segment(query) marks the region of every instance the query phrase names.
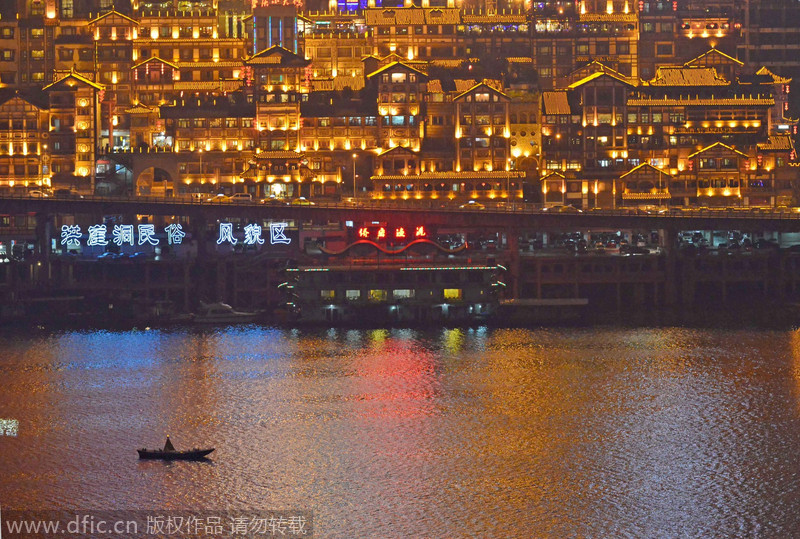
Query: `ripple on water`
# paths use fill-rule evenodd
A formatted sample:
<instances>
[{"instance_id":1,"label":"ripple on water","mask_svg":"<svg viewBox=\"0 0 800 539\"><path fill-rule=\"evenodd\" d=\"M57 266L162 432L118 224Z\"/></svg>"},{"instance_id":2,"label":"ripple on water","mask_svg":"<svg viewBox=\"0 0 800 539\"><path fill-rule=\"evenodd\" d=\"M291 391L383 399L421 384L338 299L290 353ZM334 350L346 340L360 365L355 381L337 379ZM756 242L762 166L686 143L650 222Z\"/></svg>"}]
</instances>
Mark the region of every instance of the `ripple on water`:
<instances>
[{"instance_id":1,"label":"ripple on water","mask_svg":"<svg viewBox=\"0 0 800 539\"><path fill-rule=\"evenodd\" d=\"M800 534L798 445L800 441L800 338L795 332L670 328L373 330L296 331L250 326L209 331L75 332L0 336L1 417L19 420L18 437L0 437L0 488L4 506L82 508L226 508L311 509L321 537L477 536L534 537L593 536L634 537L717 536L791 536ZM160 445L168 432L178 446L216 445L211 463L165 463L137 461L135 447Z\"/></svg>"}]
</instances>

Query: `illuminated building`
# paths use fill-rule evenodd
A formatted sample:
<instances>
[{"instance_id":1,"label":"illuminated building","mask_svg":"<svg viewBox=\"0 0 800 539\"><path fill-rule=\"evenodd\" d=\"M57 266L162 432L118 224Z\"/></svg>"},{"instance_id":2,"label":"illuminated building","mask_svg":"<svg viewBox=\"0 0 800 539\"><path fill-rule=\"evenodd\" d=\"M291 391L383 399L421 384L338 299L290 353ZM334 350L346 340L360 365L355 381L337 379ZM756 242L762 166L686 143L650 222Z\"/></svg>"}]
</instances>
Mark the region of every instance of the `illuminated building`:
<instances>
[{"instance_id":1,"label":"illuminated building","mask_svg":"<svg viewBox=\"0 0 800 539\"><path fill-rule=\"evenodd\" d=\"M0 192L6 194L26 192L30 189L46 189L50 183L49 109L46 93L36 92L29 95L14 93L6 94L0 107L0 146Z\"/></svg>"},{"instance_id":2,"label":"illuminated building","mask_svg":"<svg viewBox=\"0 0 800 539\"><path fill-rule=\"evenodd\" d=\"M130 148L130 125L128 116L124 111L131 106L131 70L133 54L133 41L140 31L139 24L136 20L115 10L111 10L89 21L87 26L95 42L95 53L94 80L103 85L105 89L101 98L99 145L111 150Z\"/></svg>"},{"instance_id":3,"label":"illuminated building","mask_svg":"<svg viewBox=\"0 0 800 539\"><path fill-rule=\"evenodd\" d=\"M372 54L378 57L384 57L392 53L397 54L402 60L416 60L451 59L463 56L464 49L456 33L456 27L461 21L459 10L453 6L452 0L448 0L448 7L429 7L427 0L419 7L409 7L377 8L373 5L365 11L366 25L371 31Z\"/></svg>"},{"instance_id":4,"label":"illuminated building","mask_svg":"<svg viewBox=\"0 0 800 539\"><path fill-rule=\"evenodd\" d=\"M531 56L540 79L542 88L563 86L564 78L576 68L595 60L601 62L625 77L638 78L639 13L632 9L628 1L582 0L574 4L565 5L561 2L545 2L534 8L534 30Z\"/></svg>"}]
</instances>

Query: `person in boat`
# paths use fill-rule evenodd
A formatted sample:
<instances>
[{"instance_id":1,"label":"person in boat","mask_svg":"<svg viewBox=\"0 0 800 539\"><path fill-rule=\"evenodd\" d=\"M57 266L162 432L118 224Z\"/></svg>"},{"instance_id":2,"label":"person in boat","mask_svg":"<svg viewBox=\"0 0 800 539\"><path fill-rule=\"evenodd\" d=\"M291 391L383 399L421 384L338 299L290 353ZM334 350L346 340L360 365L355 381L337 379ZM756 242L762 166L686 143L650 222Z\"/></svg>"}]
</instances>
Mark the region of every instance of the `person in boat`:
<instances>
[{"instance_id":1,"label":"person in boat","mask_svg":"<svg viewBox=\"0 0 800 539\"><path fill-rule=\"evenodd\" d=\"M171 443L169 435L168 435L166 439L166 441L164 445L164 451L175 451L175 449L172 443Z\"/></svg>"}]
</instances>

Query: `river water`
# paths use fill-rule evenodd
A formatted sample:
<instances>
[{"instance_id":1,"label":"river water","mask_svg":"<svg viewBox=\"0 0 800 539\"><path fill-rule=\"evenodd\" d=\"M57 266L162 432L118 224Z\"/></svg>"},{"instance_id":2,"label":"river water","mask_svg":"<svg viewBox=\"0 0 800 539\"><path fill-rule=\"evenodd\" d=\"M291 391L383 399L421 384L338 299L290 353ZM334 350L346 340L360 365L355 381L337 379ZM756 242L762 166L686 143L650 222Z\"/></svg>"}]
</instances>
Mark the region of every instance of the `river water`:
<instances>
[{"instance_id":1,"label":"river water","mask_svg":"<svg viewBox=\"0 0 800 539\"><path fill-rule=\"evenodd\" d=\"M294 330L252 327L210 329L0 333L0 417L18 421L17 436L0 436L0 502L4 509L294 509L312 512L317 537L673 537L677 536L790 537L800 532L800 331L747 329L628 328L373 330ZM177 447L216 446L211 463L138 461L135 448L161 446L167 433Z\"/></svg>"}]
</instances>

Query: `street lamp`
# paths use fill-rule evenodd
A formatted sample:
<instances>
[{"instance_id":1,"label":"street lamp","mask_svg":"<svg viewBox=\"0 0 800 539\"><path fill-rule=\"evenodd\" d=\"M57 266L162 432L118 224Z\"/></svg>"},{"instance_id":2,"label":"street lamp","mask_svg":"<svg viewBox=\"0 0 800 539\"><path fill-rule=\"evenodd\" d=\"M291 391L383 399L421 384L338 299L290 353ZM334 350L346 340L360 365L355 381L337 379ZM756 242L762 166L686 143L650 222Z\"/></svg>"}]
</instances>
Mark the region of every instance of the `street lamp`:
<instances>
[{"instance_id":1,"label":"street lamp","mask_svg":"<svg viewBox=\"0 0 800 539\"><path fill-rule=\"evenodd\" d=\"M353 164L353 200L355 203L356 195L356 162L357 154L353 152L352 156Z\"/></svg>"}]
</instances>

